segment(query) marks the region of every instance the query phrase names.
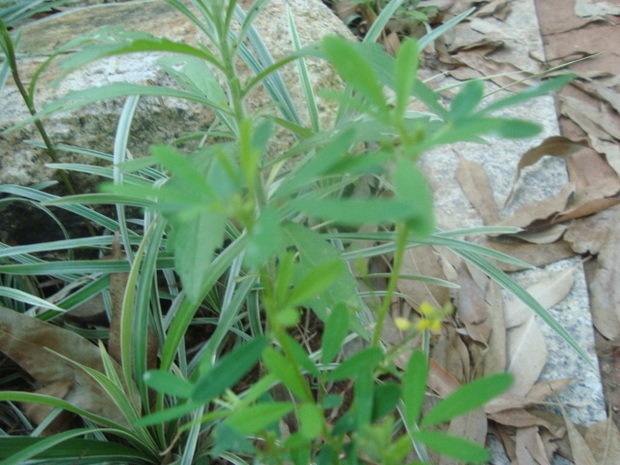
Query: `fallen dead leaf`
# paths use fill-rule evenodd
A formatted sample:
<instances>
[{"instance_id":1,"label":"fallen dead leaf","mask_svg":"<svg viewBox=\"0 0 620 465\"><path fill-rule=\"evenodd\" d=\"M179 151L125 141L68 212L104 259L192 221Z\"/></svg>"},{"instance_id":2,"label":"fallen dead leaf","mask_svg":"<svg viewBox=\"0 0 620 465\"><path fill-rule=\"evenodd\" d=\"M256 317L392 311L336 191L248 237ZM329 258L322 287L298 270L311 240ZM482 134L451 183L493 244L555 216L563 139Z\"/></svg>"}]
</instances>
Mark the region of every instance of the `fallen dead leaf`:
<instances>
[{"instance_id":1,"label":"fallen dead leaf","mask_svg":"<svg viewBox=\"0 0 620 465\"><path fill-rule=\"evenodd\" d=\"M620 227L620 206L614 206L589 217L580 219L579 221L572 222L564 236L564 240L569 243L571 247L576 253L596 255L599 254L601 247L607 242L610 232Z\"/></svg>"},{"instance_id":2,"label":"fallen dead leaf","mask_svg":"<svg viewBox=\"0 0 620 465\"><path fill-rule=\"evenodd\" d=\"M511 409L505 410L496 413L488 414L488 418L502 425L521 428L536 426L541 426L551 430L553 427L547 420L531 413L524 409Z\"/></svg>"},{"instance_id":3,"label":"fallen dead leaf","mask_svg":"<svg viewBox=\"0 0 620 465\"><path fill-rule=\"evenodd\" d=\"M617 465L620 461L620 432L611 418L606 419L589 426L584 439L592 452L598 465Z\"/></svg>"},{"instance_id":4,"label":"fallen dead leaf","mask_svg":"<svg viewBox=\"0 0 620 465\"><path fill-rule=\"evenodd\" d=\"M452 419L447 432L452 435L469 440L469 441L479 445L484 446L488 429L488 423L485 412L481 409L477 409ZM457 465L463 463L443 455L442 455L439 462L440 465Z\"/></svg>"},{"instance_id":5,"label":"fallen dead leaf","mask_svg":"<svg viewBox=\"0 0 620 465\"><path fill-rule=\"evenodd\" d=\"M596 264L589 268L589 283L590 299L593 322L597 330L608 340L617 340L620 336L620 270L618 266L620 250L618 246L620 242L620 230L616 228L609 229L608 235L604 243L600 248ZM619 220L615 219L610 225L615 225ZM618 218L617 213L614 218Z\"/></svg>"},{"instance_id":6,"label":"fallen dead leaf","mask_svg":"<svg viewBox=\"0 0 620 465\"><path fill-rule=\"evenodd\" d=\"M460 287L457 294L457 317L464 325L468 336L476 341L486 345L491 331L491 324L484 298L486 292L486 288L482 288L476 282L465 263L464 262L461 266L457 283Z\"/></svg>"},{"instance_id":7,"label":"fallen dead leaf","mask_svg":"<svg viewBox=\"0 0 620 465\"><path fill-rule=\"evenodd\" d=\"M539 377L546 362L547 355L546 342L533 313L527 317L524 323L512 329L507 332L507 350L508 360L506 371L512 374L515 378L513 383L507 392L512 394L521 395L525 395L533 385Z\"/></svg>"},{"instance_id":8,"label":"fallen dead leaf","mask_svg":"<svg viewBox=\"0 0 620 465\"><path fill-rule=\"evenodd\" d=\"M470 361L467 347L453 326L449 324L444 324L442 331L442 335L431 348L431 357L435 360L451 374L461 384L469 380Z\"/></svg>"},{"instance_id":9,"label":"fallen dead leaf","mask_svg":"<svg viewBox=\"0 0 620 465\"><path fill-rule=\"evenodd\" d=\"M503 226L513 226L525 229L532 229L545 226L552 224L555 218L566 210L570 199L574 195L575 187L573 183L569 183L556 195L545 199L525 206L521 208L513 215L501 221L498 225Z\"/></svg>"},{"instance_id":10,"label":"fallen dead leaf","mask_svg":"<svg viewBox=\"0 0 620 465\"><path fill-rule=\"evenodd\" d=\"M506 304L506 326L509 330L507 334L508 358L507 371L515 375L515 381L507 393L525 396L537 380L546 362L547 353L545 339L541 332L534 313L519 300L514 299ZM564 299L574 284L574 270L570 268L528 288L528 292L546 309L550 308Z\"/></svg>"},{"instance_id":11,"label":"fallen dead leaf","mask_svg":"<svg viewBox=\"0 0 620 465\"><path fill-rule=\"evenodd\" d=\"M566 225L560 224L556 224L545 228L541 228L533 231L525 231L521 233L514 234L514 237L518 238L524 241L539 245L553 243L560 239L569 227Z\"/></svg>"},{"instance_id":12,"label":"fallen dead leaf","mask_svg":"<svg viewBox=\"0 0 620 465\"><path fill-rule=\"evenodd\" d=\"M503 372L505 371L507 357L506 352L506 331L504 311L504 304L499 285L495 281L491 280L488 286L485 298L487 306L487 310L491 324L491 331L489 335L487 349L484 362L484 374L488 375Z\"/></svg>"},{"instance_id":13,"label":"fallen dead leaf","mask_svg":"<svg viewBox=\"0 0 620 465\"><path fill-rule=\"evenodd\" d=\"M568 295L574 283L574 275L575 271L572 267L555 274L546 279L528 287L527 290L546 310L560 302ZM521 325L526 321L533 312L517 298L507 302L505 309L506 317L506 327L510 329L516 326Z\"/></svg>"},{"instance_id":14,"label":"fallen dead leaf","mask_svg":"<svg viewBox=\"0 0 620 465\"><path fill-rule=\"evenodd\" d=\"M8 309L0 306L0 350L17 363L44 387L68 381L73 383L64 400L79 408L104 417L123 425L128 425L125 416L101 386L89 375L76 365L67 361L64 357L101 372L105 373L99 348L84 338L70 331ZM135 398L134 403L136 411L140 410L139 399ZM123 379L121 368L115 364L119 377Z\"/></svg>"},{"instance_id":15,"label":"fallen dead leaf","mask_svg":"<svg viewBox=\"0 0 620 465\"><path fill-rule=\"evenodd\" d=\"M565 157L580 150L588 145L583 141L573 141L567 138L560 136L554 136L544 140L537 146L529 150L522 155L517 166L512 188L505 202L504 207L510 203L514 194L517 183L521 175L523 169L536 163L543 157L548 155L553 156Z\"/></svg>"},{"instance_id":16,"label":"fallen dead leaf","mask_svg":"<svg viewBox=\"0 0 620 465\"><path fill-rule=\"evenodd\" d=\"M526 395L526 399L531 403L541 402L557 393L579 379L575 378L565 378L563 379L558 379L540 382L534 385Z\"/></svg>"},{"instance_id":17,"label":"fallen dead leaf","mask_svg":"<svg viewBox=\"0 0 620 465\"><path fill-rule=\"evenodd\" d=\"M531 426L533 427L521 428L518 429L516 435L516 454L519 465L549 465L550 463L545 448L544 444L539 434L539 430L537 426Z\"/></svg>"},{"instance_id":18,"label":"fallen dead leaf","mask_svg":"<svg viewBox=\"0 0 620 465\"><path fill-rule=\"evenodd\" d=\"M573 256L574 252L566 241L557 241L553 243L547 244L543 247L536 244L526 243L519 241L501 242L497 240L487 240L482 243L483 245L518 259L528 264L539 267ZM497 264L503 271L515 271L522 270L523 267L502 262Z\"/></svg>"},{"instance_id":19,"label":"fallen dead leaf","mask_svg":"<svg viewBox=\"0 0 620 465\"><path fill-rule=\"evenodd\" d=\"M479 213L484 223L488 225L497 223L500 219L497 205L495 202L489 180L485 170L480 164L464 157L460 157L458 166L455 175L458 182L469 201Z\"/></svg>"},{"instance_id":20,"label":"fallen dead leaf","mask_svg":"<svg viewBox=\"0 0 620 465\"><path fill-rule=\"evenodd\" d=\"M21 405L24 412L28 419L36 425L40 425L53 411L55 408L47 405L40 404L22 403ZM54 382L34 392L36 393L62 399L66 398L73 384L70 380ZM69 429L71 419L67 412L63 412L60 416L53 420L45 429L42 435L46 436L58 433Z\"/></svg>"},{"instance_id":21,"label":"fallen dead leaf","mask_svg":"<svg viewBox=\"0 0 620 465\"><path fill-rule=\"evenodd\" d=\"M597 462L592 452L583 437L568 416L564 407L561 402L558 402L563 415L567 431L567 434L571 449L573 462L577 465L597 465Z\"/></svg>"},{"instance_id":22,"label":"fallen dead leaf","mask_svg":"<svg viewBox=\"0 0 620 465\"><path fill-rule=\"evenodd\" d=\"M439 363L435 359L431 358L429 360L429 372L428 387L438 395L439 397L444 398L460 387L461 383Z\"/></svg>"},{"instance_id":23,"label":"fallen dead leaf","mask_svg":"<svg viewBox=\"0 0 620 465\"><path fill-rule=\"evenodd\" d=\"M511 8L512 0L491 0L484 5L475 12L472 16L481 18L491 16L503 21L506 19Z\"/></svg>"},{"instance_id":24,"label":"fallen dead leaf","mask_svg":"<svg viewBox=\"0 0 620 465\"><path fill-rule=\"evenodd\" d=\"M408 249L405 255L401 269L401 274L418 275L423 275L442 279L446 280L441 257L431 246L424 246ZM423 302L427 301L439 309L450 300L450 292L448 288L410 279L402 279L398 281L398 288L400 292L408 296L419 305Z\"/></svg>"}]
</instances>

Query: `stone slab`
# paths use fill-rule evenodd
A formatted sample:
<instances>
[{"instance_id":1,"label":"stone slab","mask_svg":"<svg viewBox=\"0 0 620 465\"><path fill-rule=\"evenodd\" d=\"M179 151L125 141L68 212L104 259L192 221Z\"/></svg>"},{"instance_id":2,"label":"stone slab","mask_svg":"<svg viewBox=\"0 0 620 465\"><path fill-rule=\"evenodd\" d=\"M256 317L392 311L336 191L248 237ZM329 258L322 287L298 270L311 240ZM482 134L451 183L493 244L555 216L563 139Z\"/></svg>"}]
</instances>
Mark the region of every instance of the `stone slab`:
<instances>
[{"instance_id":1,"label":"stone slab","mask_svg":"<svg viewBox=\"0 0 620 465\"><path fill-rule=\"evenodd\" d=\"M434 190L438 225L445 230L484 225L482 220L467 199L455 178L455 172L461 156L481 164L489 177L496 203L501 207L510 192L518 162L522 154L548 137L560 134L554 100L550 95L510 109L501 116L535 121L543 127L539 136L532 140L502 141L489 139L489 145L459 144L433 151L424 155L421 164ZM593 364L588 364L545 324L540 323L547 342L548 358L540 379L579 378L574 384L560 393L559 398L567 408L571 418L575 423L587 425L606 418L606 414L595 348L586 282L579 256L538 269L510 274L525 287L570 267L576 269L576 280L571 292L562 302L550 309L550 313L561 323L588 354ZM536 165L527 169L519 182L514 201L499 216L506 217L522 206L556 194L568 182L563 160L547 157ZM497 27L504 27L508 36L520 38L520 42L508 51L513 54L515 64L523 59L521 69L528 69L529 55L544 56L535 8L533 0L511 1L511 11L504 24L492 18L484 19L495 22ZM493 464L504 465L509 463L500 445L492 442ZM557 456L553 464L568 463ZM455 83L446 79L442 84ZM490 84L488 90L495 89Z\"/></svg>"}]
</instances>

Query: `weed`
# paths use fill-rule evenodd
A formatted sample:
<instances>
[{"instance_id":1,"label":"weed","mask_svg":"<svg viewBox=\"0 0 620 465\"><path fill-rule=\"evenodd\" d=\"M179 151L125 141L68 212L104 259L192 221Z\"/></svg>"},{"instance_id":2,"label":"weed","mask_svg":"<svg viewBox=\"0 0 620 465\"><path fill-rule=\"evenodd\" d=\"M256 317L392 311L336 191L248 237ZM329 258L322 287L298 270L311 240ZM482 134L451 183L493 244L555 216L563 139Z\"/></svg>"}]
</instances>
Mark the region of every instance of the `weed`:
<instances>
[{"instance_id":1,"label":"weed","mask_svg":"<svg viewBox=\"0 0 620 465\"><path fill-rule=\"evenodd\" d=\"M533 136L539 130L536 124L492 116L494 111L549 92L567 82L563 77L482 107L483 85L475 81L464 85L447 109L440 104L440 96L416 77L419 48L465 17L461 15L418 41L405 40L394 59L371 43L403 0L389 2L361 44L327 36L318 46L300 47L293 18L289 17L295 54L274 63L251 22L267 1L257 0L246 15L235 0L193 0L191 10L181 0L167 0L202 30L209 45L197 47L136 33L97 33L97 40L63 61L68 70L105 56L151 51L176 52L161 63L180 88L120 84L73 93L29 119L34 122L59 108L112 97L127 97L116 136L119 142L112 156L70 146L54 147L61 151L75 151L108 161L108 167L55 164L58 169L85 171L109 179L98 193L58 197L36 188L1 186L0 191L47 206L62 207L90 221L101 235L2 249L0 272L7 276L50 276L64 284L45 311L31 311L32 317L2 308L10 333L27 326L48 335L16 348L0 336L0 348L42 384L63 388L18 354L31 349L66 373L66 379L81 379L62 395L3 390L0 400L48 405L41 424L50 425L59 409L80 415L82 427L39 438L40 426L28 437L0 437L1 464L65 462L116 463L292 463L296 464L429 463L428 448L467 463L487 463L490 454L482 447L441 431L440 425L483 404L509 387L510 375L498 374L465 384L427 410L426 384L429 372L428 348L424 343L400 369L395 360L416 336L438 328L449 310L423 305L424 321L412 326L398 322L410 335L394 348L381 339L406 249L425 243L446 246L523 300L577 350L581 350L560 325L518 285L492 264L489 258L516 262L508 256L462 241L457 236L479 231L442 232L435 229L431 193L416 161L422 152L439 145L460 141L479 141L487 133L509 138ZM186 155L169 146L153 146L151 157L129 160L125 146L139 95L173 96L204 104L216 115L217 140ZM83 336L48 323L99 294L103 296L119 348L114 360L101 342L97 348L85 339L101 337L85 331ZM319 94L340 104L334 127L321 128L305 62L309 55L329 61L347 85L342 91L322 90ZM364 276L367 258L393 253L392 268L384 289L373 289L378 300L365 298L357 274ZM296 59L308 108L294 108L278 69ZM35 256L41 250L74 250L87 246L109 256L108 260L43 261ZM243 101L251 90L262 83L281 113L249 112ZM315 346L293 336L303 316L312 313L324 328ZM293 132L295 143L275 158L267 156L270 141L282 130ZM190 328L201 323L212 327L208 338L188 348ZM245 82L238 78L237 59L245 59L256 75ZM85 207L90 204L115 204L116 220ZM43 303L14 292L10 297L33 307ZM427 113L408 111L413 98L425 104ZM358 188L369 180L376 183L379 195ZM141 217L129 217L127 206L140 208ZM298 112L308 110L310 125L304 126ZM149 366L155 350L158 356L157 370ZM359 227L373 225L374 232L359 231Z\"/></svg>"}]
</instances>

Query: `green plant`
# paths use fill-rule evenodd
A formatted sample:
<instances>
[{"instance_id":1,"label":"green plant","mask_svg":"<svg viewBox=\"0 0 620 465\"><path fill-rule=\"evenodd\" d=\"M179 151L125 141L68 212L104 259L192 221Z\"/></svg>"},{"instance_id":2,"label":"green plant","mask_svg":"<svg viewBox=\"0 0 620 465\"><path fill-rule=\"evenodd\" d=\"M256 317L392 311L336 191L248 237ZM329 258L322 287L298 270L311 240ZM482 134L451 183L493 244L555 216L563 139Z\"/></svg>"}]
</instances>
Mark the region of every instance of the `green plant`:
<instances>
[{"instance_id":1,"label":"green plant","mask_svg":"<svg viewBox=\"0 0 620 465\"><path fill-rule=\"evenodd\" d=\"M578 346L541 306L488 259L517 260L459 239L462 235L493 230L435 231L430 191L415 162L424 150L454 141L481 141L485 134L527 138L538 131L536 124L492 116L494 111L554 90L569 78L561 78L482 107L483 90L481 82L466 83L447 109L440 104L440 95L416 78L418 49L465 16L459 17L418 41L407 40L393 59L372 43L401 1L392 0L359 45L328 36L319 46L300 48L291 56L275 64L252 26L252 19L267 1L257 0L246 15L234 0L194 0L192 10L179 0L167 0L202 29L211 46L195 47L138 33L98 31L95 42L63 61L68 70L104 56L156 50L177 53L160 62L180 87L169 88L120 84L74 93L32 116L34 122L54 111L104 98L128 97L118 124L114 154L58 145L56 150L77 152L108 161L109 167L56 163L54 167L108 178L99 193L58 197L36 188L0 186L1 193L77 213L104 232L97 236L1 249L0 258L12 261L0 268L5 275L50 276L63 283L48 310L17 318L12 310L1 310L17 329L27 323L56 341L98 339L102 334L82 330L82 337L47 323L100 293L113 322L108 335L119 344L88 346L89 358L80 360L70 347L37 342L51 362L61 364L99 404L97 409L72 397L8 390L0 392L1 401L37 403L53 408L41 424L48 425L63 408L80 416L84 426L41 439L41 425L28 437L0 437L0 463L44 462L203 463L397 463L414 460L429 462L427 447L463 461L485 463L489 454L481 447L436 429L442 423L478 407L507 388L511 377L500 374L464 385L422 415L428 371L428 332L421 326L394 348L381 339L405 250L424 244L442 245L478 267L525 302L582 354ZM207 105L218 118L206 138L216 133L218 141L186 155L169 146L153 146L151 157L129 160L125 146L139 95L175 96ZM327 59L347 84L342 92L323 90L321 95L341 103L335 126L321 129L314 91L308 81L305 56ZM384 289L373 289L374 299L364 299L358 279L368 280L365 259L393 253L392 268ZM294 108L278 69L297 59L308 108ZM279 115L247 112L243 98L262 83L278 105ZM75 250L88 247L112 259L45 261L34 255L41 250ZM296 328L313 314L325 326L319 344L313 347ZM281 130L290 131L297 140L283 153L268 157L269 142ZM187 348L189 331L200 324L212 327L207 340ZM421 332L424 341L401 370L395 361ZM242 83L234 66L241 56L256 74ZM116 220L85 207L90 204L115 204ZM406 108L413 97L427 105L426 113L412 113ZM157 339L159 359L155 370L148 363L153 351ZM24 361L34 378L49 380ZM299 44L294 21L290 18L292 41ZM299 110L308 110L309 125L303 125ZM357 231L363 225L376 225L374 233ZM141 217L132 217L128 206L141 208ZM374 194L363 194L363 183L370 183ZM393 90L394 98L384 96L384 85ZM231 32L234 19L241 24L237 33ZM369 248L356 247L363 241L373 241Z\"/></svg>"},{"instance_id":2,"label":"green plant","mask_svg":"<svg viewBox=\"0 0 620 465\"><path fill-rule=\"evenodd\" d=\"M403 35L410 35L401 33L415 31L417 26L422 25L426 25L435 18L440 8L436 6L420 5L420 0L411 0L400 2L396 7L387 0L336 0L335 4L341 1L349 8L353 5L361 5L361 11L356 12L343 19L358 35L363 36L369 25L372 25L380 13L388 7L394 7L394 11L391 14L392 21L397 24L396 29ZM395 23L387 26L393 31Z\"/></svg>"}]
</instances>

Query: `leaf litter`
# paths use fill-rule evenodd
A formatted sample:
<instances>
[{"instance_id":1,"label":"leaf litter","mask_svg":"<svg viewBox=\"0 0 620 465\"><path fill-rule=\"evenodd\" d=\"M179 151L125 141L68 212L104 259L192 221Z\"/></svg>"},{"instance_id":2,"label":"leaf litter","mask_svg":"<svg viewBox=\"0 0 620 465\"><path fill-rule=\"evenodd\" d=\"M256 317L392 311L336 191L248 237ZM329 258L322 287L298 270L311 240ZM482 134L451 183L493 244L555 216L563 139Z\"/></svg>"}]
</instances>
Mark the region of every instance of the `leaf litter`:
<instances>
[{"instance_id":1,"label":"leaf litter","mask_svg":"<svg viewBox=\"0 0 620 465\"><path fill-rule=\"evenodd\" d=\"M571 88L591 98L587 104L571 95L560 96L560 113L582 132L563 131L525 152L515 168L515 181L504 204L510 204L526 186L520 178L528 176L527 167L536 165L544 156L555 156L564 159L570 180L556 196L525 206L508 218L498 208L484 167L464 157L460 158L456 176L463 191L486 225L509 225L523 228L516 235L482 238L482 244L538 266L546 265L579 254L598 256L587 264L594 269L589 291L600 296L592 302L594 325L606 328L607 339L620 341L620 298L614 290L620 289L619 261L614 248L620 241L613 232L619 231L620 167L619 80L615 71L596 67L599 51L586 47L553 56L548 60L526 52L528 60L514 59L515 53L523 55L518 42L501 24L510 14L513 2L457 0L444 9L445 19L474 5L478 7L476 13L434 46L426 49L422 60L425 67L459 79L485 78L500 86L516 89L529 78L551 69L557 74L557 65L575 58L592 57L569 68L578 75ZM481 287L461 264L448 257L442 258L458 271L460 290L432 289L427 286L399 286L399 290L413 299L424 299L439 304L445 302L447 291L455 305L456 313L445 320L442 333L432 338L430 389L442 398L461 383L467 373L475 376L511 369L518 381L512 391L488 405L485 413L490 423L490 432L499 438L513 464L552 464L556 452L575 463L588 463L589 456L576 445L572 455L567 443L577 437L562 417L535 406L558 403L549 398L578 380L570 378L535 383L546 361L545 340L532 313L515 302L504 303L497 285L492 281ZM580 16L562 29L559 18L555 34L571 33L607 20L617 7L609 3L577 0L574 13ZM574 280L574 270L566 270L529 290L549 308L569 294ZM442 251L427 252L410 255L405 263L410 272L431 269L431 275L447 279L439 273ZM598 462L602 460L604 449L612 448L610 463L619 463L615 424L611 441L587 446ZM594 433L600 426L593 425L590 430L580 426L584 438L600 437ZM498 264L503 270L514 271L519 267L507 264Z\"/></svg>"}]
</instances>

